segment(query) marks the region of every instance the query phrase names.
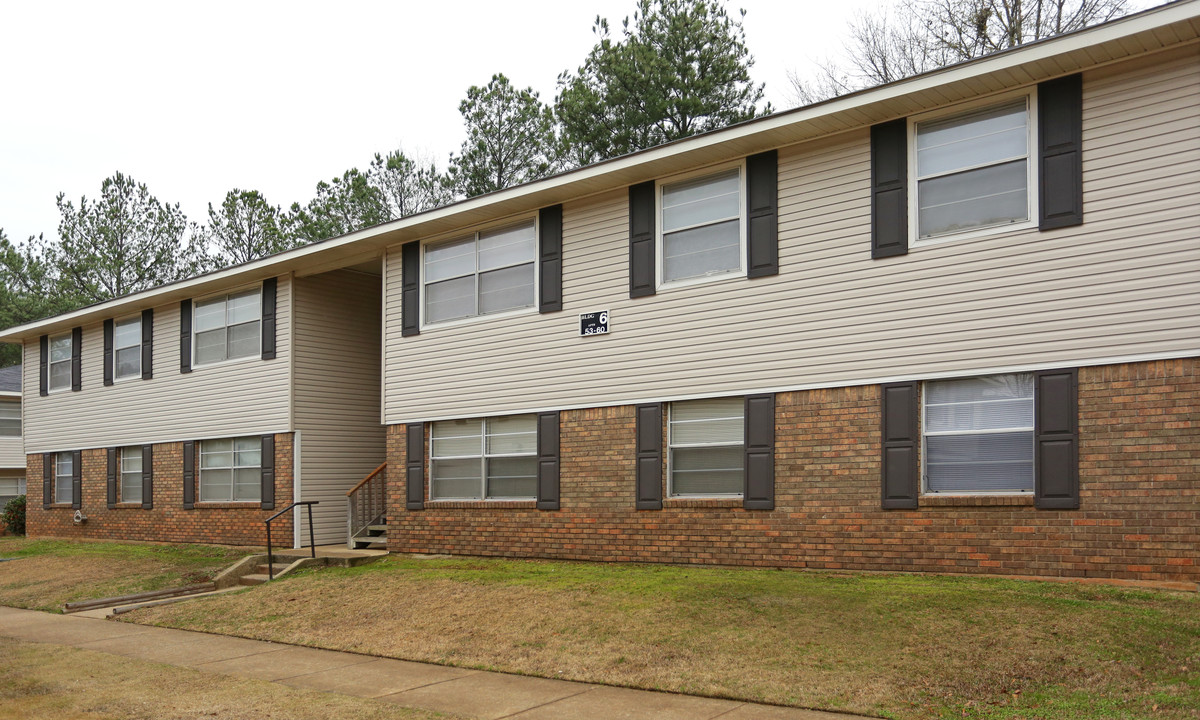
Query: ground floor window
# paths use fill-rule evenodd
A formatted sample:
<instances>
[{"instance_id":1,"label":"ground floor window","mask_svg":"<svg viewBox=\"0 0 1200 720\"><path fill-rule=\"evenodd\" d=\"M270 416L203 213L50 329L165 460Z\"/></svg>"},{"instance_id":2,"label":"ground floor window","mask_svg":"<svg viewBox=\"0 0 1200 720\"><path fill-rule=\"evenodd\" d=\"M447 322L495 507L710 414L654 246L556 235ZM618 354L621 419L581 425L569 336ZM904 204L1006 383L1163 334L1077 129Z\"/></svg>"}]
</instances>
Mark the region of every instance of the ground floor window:
<instances>
[{"instance_id":1,"label":"ground floor window","mask_svg":"<svg viewBox=\"0 0 1200 720\"><path fill-rule=\"evenodd\" d=\"M143 467L143 452L141 446L121 448L119 452L120 479L119 488L119 500L123 503L142 503Z\"/></svg>"},{"instance_id":2,"label":"ground floor window","mask_svg":"<svg viewBox=\"0 0 1200 720\"><path fill-rule=\"evenodd\" d=\"M206 440L199 443L200 469L199 474L200 502L257 502L261 500L261 466L262 440L259 436L216 440ZM124 482L124 466L122 466L122 482Z\"/></svg>"},{"instance_id":3,"label":"ground floor window","mask_svg":"<svg viewBox=\"0 0 1200 720\"><path fill-rule=\"evenodd\" d=\"M1034 379L1032 374L1024 373L928 382L924 383L923 430L924 487L928 493L960 493L1032 492L1034 484Z\"/></svg>"},{"instance_id":4,"label":"ground floor window","mask_svg":"<svg viewBox=\"0 0 1200 720\"><path fill-rule=\"evenodd\" d=\"M537 416L533 414L479 419L433 422L430 441L431 471L430 496L434 499L536 499L537 492Z\"/></svg>"},{"instance_id":5,"label":"ground floor window","mask_svg":"<svg viewBox=\"0 0 1200 720\"><path fill-rule=\"evenodd\" d=\"M669 456L669 494L676 497L701 496L742 496L744 484L744 472L745 400L740 397L672 402L669 409L668 434Z\"/></svg>"},{"instance_id":6,"label":"ground floor window","mask_svg":"<svg viewBox=\"0 0 1200 720\"><path fill-rule=\"evenodd\" d=\"M54 502L59 503L73 503L73 492L74 456L72 452L59 452L54 455L54 476L55 480L54 493Z\"/></svg>"},{"instance_id":7,"label":"ground floor window","mask_svg":"<svg viewBox=\"0 0 1200 720\"><path fill-rule=\"evenodd\" d=\"M15 498L26 494L26 481L24 477L0 477L0 511L11 500Z\"/></svg>"}]
</instances>

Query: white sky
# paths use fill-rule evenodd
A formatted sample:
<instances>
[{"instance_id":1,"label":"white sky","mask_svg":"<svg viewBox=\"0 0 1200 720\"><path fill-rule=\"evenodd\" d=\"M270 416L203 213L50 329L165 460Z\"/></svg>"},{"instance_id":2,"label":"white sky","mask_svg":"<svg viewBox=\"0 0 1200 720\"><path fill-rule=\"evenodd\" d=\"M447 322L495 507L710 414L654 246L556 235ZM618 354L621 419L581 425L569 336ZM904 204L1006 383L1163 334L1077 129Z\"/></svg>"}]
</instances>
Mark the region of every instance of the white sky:
<instances>
[{"instance_id":1,"label":"white sky","mask_svg":"<svg viewBox=\"0 0 1200 720\"><path fill-rule=\"evenodd\" d=\"M54 201L59 191L78 204L79 196L97 197L102 180L119 170L148 185L158 200L180 204L190 220L205 221L208 203L218 204L232 187L261 190L271 203L285 206L310 200L316 183L356 166L364 170L374 153L396 149L428 154L443 168L449 153L459 149L464 131L457 107L470 84L484 85L494 72L503 72L519 87L531 86L551 103L558 73L577 68L595 42L591 24L598 13L619 33L620 20L633 12L636 0L539 0L407 2L360 1L326 2L160 2L0 1L0 225L14 241L39 233L55 235L59 216ZM777 107L789 106L788 69L807 71L812 60L840 52L847 22L854 12L888 0L729 0L730 9L746 8L745 33L756 63L751 73Z\"/></svg>"}]
</instances>

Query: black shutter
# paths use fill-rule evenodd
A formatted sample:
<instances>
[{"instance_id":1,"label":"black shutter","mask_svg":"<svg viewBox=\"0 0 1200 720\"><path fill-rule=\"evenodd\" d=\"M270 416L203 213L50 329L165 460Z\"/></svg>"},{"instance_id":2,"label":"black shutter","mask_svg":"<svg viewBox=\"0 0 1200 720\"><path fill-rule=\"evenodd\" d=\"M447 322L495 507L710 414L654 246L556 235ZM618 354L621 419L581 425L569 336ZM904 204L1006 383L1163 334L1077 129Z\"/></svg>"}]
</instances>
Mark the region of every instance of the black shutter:
<instances>
[{"instance_id":1,"label":"black shutter","mask_svg":"<svg viewBox=\"0 0 1200 720\"><path fill-rule=\"evenodd\" d=\"M775 425L775 397L772 393L745 397L745 450L743 507L748 510L773 510L775 505L774 447Z\"/></svg>"},{"instance_id":2,"label":"black shutter","mask_svg":"<svg viewBox=\"0 0 1200 720\"><path fill-rule=\"evenodd\" d=\"M275 448L274 435L269 434L261 436L261 510L273 510L275 506Z\"/></svg>"},{"instance_id":3,"label":"black shutter","mask_svg":"<svg viewBox=\"0 0 1200 720\"><path fill-rule=\"evenodd\" d=\"M406 426L406 510L423 510L424 492L424 423L411 423Z\"/></svg>"},{"instance_id":4,"label":"black shutter","mask_svg":"<svg viewBox=\"0 0 1200 720\"><path fill-rule=\"evenodd\" d=\"M82 387L82 327L77 327L72 329L72 362L71 366L72 370L72 391L80 391Z\"/></svg>"},{"instance_id":5,"label":"black shutter","mask_svg":"<svg viewBox=\"0 0 1200 720\"><path fill-rule=\"evenodd\" d=\"M562 268L563 217L561 204L541 209L539 213L539 313L558 311L563 310L562 291Z\"/></svg>"},{"instance_id":6,"label":"black shutter","mask_svg":"<svg viewBox=\"0 0 1200 720\"><path fill-rule=\"evenodd\" d=\"M81 509L81 501L82 485L81 481L82 475L82 451L77 450L73 452L72 473L72 509Z\"/></svg>"},{"instance_id":7,"label":"black shutter","mask_svg":"<svg viewBox=\"0 0 1200 720\"><path fill-rule=\"evenodd\" d=\"M53 501L54 479L54 468L55 456L51 453L44 453L42 457L43 463L43 501L42 505L43 509L49 509Z\"/></svg>"},{"instance_id":8,"label":"black shutter","mask_svg":"<svg viewBox=\"0 0 1200 720\"><path fill-rule=\"evenodd\" d=\"M195 476L195 441L188 441L183 444L183 509L193 509L195 502L195 491L196 487Z\"/></svg>"},{"instance_id":9,"label":"black shutter","mask_svg":"<svg viewBox=\"0 0 1200 720\"><path fill-rule=\"evenodd\" d=\"M103 323L103 386L109 386L113 385L114 379L114 319L106 319Z\"/></svg>"},{"instance_id":10,"label":"black shutter","mask_svg":"<svg viewBox=\"0 0 1200 720\"><path fill-rule=\"evenodd\" d=\"M630 283L629 296L633 298L654 295L656 291L655 181L649 181L629 187Z\"/></svg>"},{"instance_id":11,"label":"black shutter","mask_svg":"<svg viewBox=\"0 0 1200 720\"><path fill-rule=\"evenodd\" d=\"M918 410L918 384L914 382L888 384L881 386L882 410L882 508L887 509L909 509L918 507L918 457L919 435Z\"/></svg>"},{"instance_id":12,"label":"black shutter","mask_svg":"<svg viewBox=\"0 0 1200 720\"><path fill-rule=\"evenodd\" d=\"M560 443L559 423L560 419L558 411L538 414L538 468L537 509L542 510L560 510L560 463L559 459Z\"/></svg>"},{"instance_id":13,"label":"black shutter","mask_svg":"<svg viewBox=\"0 0 1200 720\"><path fill-rule=\"evenodd\" d=\"M662 405L658 403L636 406L636 510L658 510L662 508Z\"/></svg>"},{"instance_id":14,"label":"black shutter","mask_svg":"<svg viewBox=\"0 0 1200 720\"><path fill-rule=\"evenodd\" d=\"M142 509L153 509L153 445L142 445Z\"/></svg>"},{"instance_id":15,"label":"black shutter","mask_svg":"<svg viewBox=\"0 0 1200 720\"><path fill-rule=\"evenodd\" d=\"M262 288L262 317L261 330L262 334L261 351L261 359L266 360L276 359L276 328L277 278L268 278L263 281Z\"/></svg>"},{"instance_id":16,"label":"black shutter","mask_svg":"<svg viewBox=\"0 0 1200 720\"><path fill-rule=\"evenodd\" d=\"M413 336L420 334L420 262L421 254L419 241L411 241L402 246L402 289L401 301L402 337Z\"/></svg>"},{"instance_id":17,"label":"black shutter","mask_svg":"<svg viewBox=\"0 0 1200 720\"><path fill-rule=\"evenodd\" d=\"M180 307L180 373L188 373L192 371L191 361L192 351L192 300L181 300Z\"/></svg>"},{"instance_id":18,"label":"black shutter","mask_svg":"<svg viewBox=\"0 0 1200 720\"><path fill-rule=\"evenodd\" d=\"M1076 74L1041 83L1038 87L1039 188L1039 228L1043 230L1083 224L1082 191L1082 75Z\"/></svg>"},{"instance_id":19,"label":"black shutter","mask_svg":"<svg viewBox=\"0 0 1200 720\"><path fill-rule=\"evenodd\" d=\"M871 131L871 166L872 258L880 258L903 255L908 253L907 148L907 119L900 119L872 126Z\"/></svg>"},{"instance_id":20,"label":"black shutter","mask_svg":"<svg viewBox=\"0 0 1200 720\"><path fill-rule=\"evenodd\" d=\"M141 354L142 368L142 380L148 380L153 378L153 320L154 314L153 309L147 309L142 312L141 322L142 342Z\"/></svg>"},{"instance_id":21,"label":"black shutter","mask_svg":"<svg viewBox=\"0 0 1200 720\"><path fill-rule=\"evenodd\" d=\"M48 335L42 335L39 340L40 348L40 360L39 371L40 375L39 384L39 396L48 396Z\"/></svg>"},{"instance_id":22,"label":"black shutter","mask_svg":"<svg viewBox=\"0 0 1200 720\"><path fill-rule=\"evenodd\" d=\"M777 275L779 271L778 250L778 225L777 216L778 194L777 190L778 170L777 151L772 150L747 158L748 264L748 277L752 278Z\"/></svg>"},{"instance_id":23,"label":"black shutter","mask_svg":"<svg viewBox=\"0 0 1200 720\"><path fill-rule=\"evenodd\" d=\"M1044 509L1078 509L1080 505L1079 490L1078 447L1077 369L1065 369L1035 372L1035 506Z\"/></svg>"},{"instance_id":24,"label":"black shutter","mask_svg":"<svg viewBox=\"0 0 1200 720\"><path fill-rule=\"evenodd\" d=\"M119 461L118 452L118 448L107 448L107 505L108 509L113 509L116 505L118 501L118 478L119 474L118 465Z\"/></svg>"}]
</instances>

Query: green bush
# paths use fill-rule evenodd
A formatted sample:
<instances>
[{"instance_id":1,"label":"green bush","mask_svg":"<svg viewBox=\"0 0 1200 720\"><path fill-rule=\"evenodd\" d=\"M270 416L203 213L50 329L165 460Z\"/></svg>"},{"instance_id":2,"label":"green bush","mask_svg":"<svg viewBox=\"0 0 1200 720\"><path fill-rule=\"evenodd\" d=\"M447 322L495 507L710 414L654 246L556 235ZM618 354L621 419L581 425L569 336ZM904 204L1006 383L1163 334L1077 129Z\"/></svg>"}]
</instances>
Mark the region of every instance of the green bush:
<instances>
[{"instance_id":1,"label":"green bush","mask_svg":"<svg viewBox=\"0 0 1200 720\"><path fill-rule=\"evenodd\" d=\"M21 495L11 500L4 506L2 518L3 525L9 533L20 535L25 535L26 529L26 495Z\"/></svg>"}]
</instances>

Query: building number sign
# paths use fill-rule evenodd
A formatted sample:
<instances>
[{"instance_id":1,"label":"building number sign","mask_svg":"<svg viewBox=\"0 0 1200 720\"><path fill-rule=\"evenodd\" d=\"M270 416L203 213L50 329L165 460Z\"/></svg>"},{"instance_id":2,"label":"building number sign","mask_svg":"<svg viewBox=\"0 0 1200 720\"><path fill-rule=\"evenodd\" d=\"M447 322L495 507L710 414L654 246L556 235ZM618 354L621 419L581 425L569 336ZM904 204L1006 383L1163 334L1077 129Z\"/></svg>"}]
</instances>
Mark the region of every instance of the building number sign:
<instances>
[{"instance_id":1,"label":"building number sign","mask_svg":"<svg viewBox=\"0 0 1200 720\"><path fill-rule=\"evenodd\" d=\"M600 311L602 312L580 313L580 336L586 336L604 334L609 334L609 311Z\"/></svg>"}]
</instances>

